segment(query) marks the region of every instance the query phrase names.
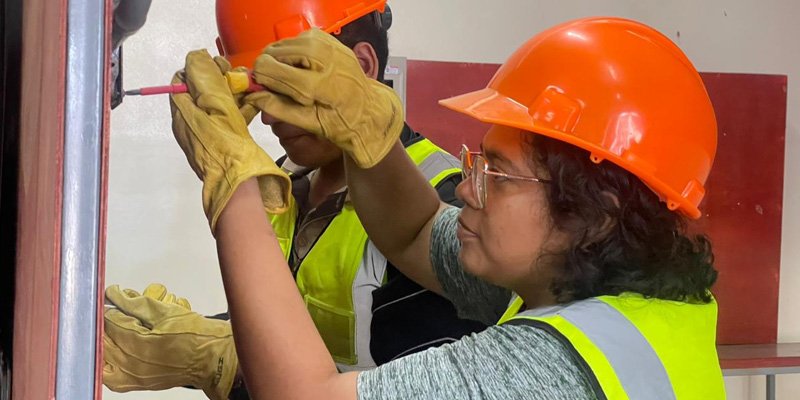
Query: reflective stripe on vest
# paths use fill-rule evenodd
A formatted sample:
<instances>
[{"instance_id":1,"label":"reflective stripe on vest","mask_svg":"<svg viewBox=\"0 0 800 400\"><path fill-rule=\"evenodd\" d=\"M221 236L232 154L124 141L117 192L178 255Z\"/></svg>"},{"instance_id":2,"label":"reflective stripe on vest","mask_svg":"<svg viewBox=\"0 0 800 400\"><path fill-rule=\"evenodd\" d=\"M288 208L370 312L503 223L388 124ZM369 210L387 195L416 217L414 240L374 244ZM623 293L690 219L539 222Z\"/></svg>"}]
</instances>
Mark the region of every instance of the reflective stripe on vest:
<instances>
[{"instance_id":1,"label":"reflective stripe on vest","mask_svg":"<svg viewBox=\"0 0 800 400\"><path fill-rule=\"evenodd\" d=\"M310 314L328 349L341 370L347 370L367 368L375 365L369 352L369 327L371 320L372 291L383 285L385 278L386 260L368 240L367 235L354 210L352 203L348 201L318 239L302 262L297 272L296 281ZM460 172L458 160L442 150L425 138L406 148L407 153L433 187L447 177ZM298 212L296 202L292 197L289 210L280 215L270 217L285 257L289 260Z\"/></svg>"},{"instance_id":2,"label":"reflective stripe on vest","mask_svg":"<svg viewBox=\"0 0 800 400\"><path fill-rule=\"evenodd\" d=\"M522 304L520 297L515 300L498 323L523 323L541 327L564 339L586 364L599 385L599 394L609 399L665 399L725 399L724 385L715 346L717 308L715 301L708 304L695 304L655 299L646 299L637 294L627 293L618 296L603 296L580 301L564 306L530 310L517 314Z\"/></svg>"}]
</instances>

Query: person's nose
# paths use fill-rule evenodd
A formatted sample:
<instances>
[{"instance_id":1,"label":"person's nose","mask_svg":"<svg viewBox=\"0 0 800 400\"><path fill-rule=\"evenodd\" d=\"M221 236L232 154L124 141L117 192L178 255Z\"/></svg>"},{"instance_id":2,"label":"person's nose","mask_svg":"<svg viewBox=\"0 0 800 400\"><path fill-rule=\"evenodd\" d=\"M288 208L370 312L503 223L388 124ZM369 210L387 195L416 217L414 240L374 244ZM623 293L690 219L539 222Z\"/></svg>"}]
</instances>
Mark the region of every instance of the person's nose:
<instances>
[{"instance_id":1,"label":"person's nose","mask_svg":"<svg viewBox=\"0 0 800 400\"><path fill-rule=\"evenodd\" d=\"M475 190L471 177L468 177L464 179L457 185L455 194L457 198L464 202L466 206L475 209L480 209L479 203L476 195Z\"/></svg>"}]
</instances>

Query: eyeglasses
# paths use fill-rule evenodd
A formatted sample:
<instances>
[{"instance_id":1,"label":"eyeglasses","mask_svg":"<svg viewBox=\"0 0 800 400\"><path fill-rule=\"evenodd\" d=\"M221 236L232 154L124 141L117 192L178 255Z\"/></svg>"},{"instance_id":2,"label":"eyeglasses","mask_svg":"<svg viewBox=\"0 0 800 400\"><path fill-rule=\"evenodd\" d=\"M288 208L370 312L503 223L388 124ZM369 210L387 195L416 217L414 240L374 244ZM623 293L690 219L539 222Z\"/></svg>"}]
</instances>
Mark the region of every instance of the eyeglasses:
<instances>
[{"instance_id":1,"label":"eyeglasses","mask_svg":"<svg viewBox=\"0 0 800 400\"><path fill-rule=\"evenodd\" d=\"M470 179L473 189L473 193L478 202L478 209L484 209L486 202L486 197L487 175L512 179L543 183L550 183L549 180L503 173L489 170L488 162L481 152L476 152L470 151L466 145L462 145L460 156L461 160L461 171L463 180Z\"/></svg>"}]
</instances>

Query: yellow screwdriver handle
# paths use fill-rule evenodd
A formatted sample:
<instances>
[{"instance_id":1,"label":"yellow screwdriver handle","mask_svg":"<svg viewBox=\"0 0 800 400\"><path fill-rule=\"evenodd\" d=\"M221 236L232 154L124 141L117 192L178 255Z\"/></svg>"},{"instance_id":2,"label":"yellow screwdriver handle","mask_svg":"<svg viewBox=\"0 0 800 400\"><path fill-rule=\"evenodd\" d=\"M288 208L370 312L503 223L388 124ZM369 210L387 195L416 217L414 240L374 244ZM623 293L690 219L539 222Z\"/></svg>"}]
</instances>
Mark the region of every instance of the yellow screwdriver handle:
<instances>
[{"instance_id":1,"label":"yellow screwdriver handle","mask_svg":"<svg viewBox=\"0 0 800 400\"><path fill-rule=\"evenodd\" d=\"M248 72L244 71L230 71L225 74L225 76L228 84L233 94L247 92L253 83Z\"/></svg>"}]
</instances>

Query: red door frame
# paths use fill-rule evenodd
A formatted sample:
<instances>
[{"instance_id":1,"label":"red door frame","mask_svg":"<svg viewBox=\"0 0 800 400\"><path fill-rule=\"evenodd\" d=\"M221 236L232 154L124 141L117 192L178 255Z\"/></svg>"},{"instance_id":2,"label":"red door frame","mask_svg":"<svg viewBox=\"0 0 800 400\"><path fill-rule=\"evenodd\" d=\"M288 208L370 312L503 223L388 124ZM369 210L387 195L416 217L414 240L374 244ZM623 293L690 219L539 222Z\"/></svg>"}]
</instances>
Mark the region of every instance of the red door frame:
<instances>
[{"instance_id":1,"label":"red door frame","mask_svg":"<svg viewBox=\"0 0 800 400\"><path fill-rule=\"evenodd\" d=\"M70 7L79 7L81 2L70 3L66 0L26 0L23 8L22 29L22 79L21 83L18 235L17 249L12 399L18 400L55 399L59 380L70 384L73 377L61 370L57 378L58 362L59 325L72 322L59 319L60 307L68 303L62 297L69 294L62 291L62 267L71 268L70 261L62 258L62 235L69 222L64 217L65 136L74 134L67 129L69 123L66 119L69 113L79 108L74 105L87 99L72 98L66 103L69 73L67 44L72 38L67 26L70 15L78 15L89 20L96 19L104 26L105 66L102 70L102 100L99 160L100 173L96 263L96 279L71 285L69 290L80 291L84 286L96 289L96 305L102 305L107 192L109 96L105 94L109 79L108 67L112 4L110 0L98 0L105 6L97 7L104 15L70 13ZM101 398L102 392L102 306L96 306L96 330L86 338L88 346L96 349L91 394L83 397Z\"/></svg>"}]
</instances>

